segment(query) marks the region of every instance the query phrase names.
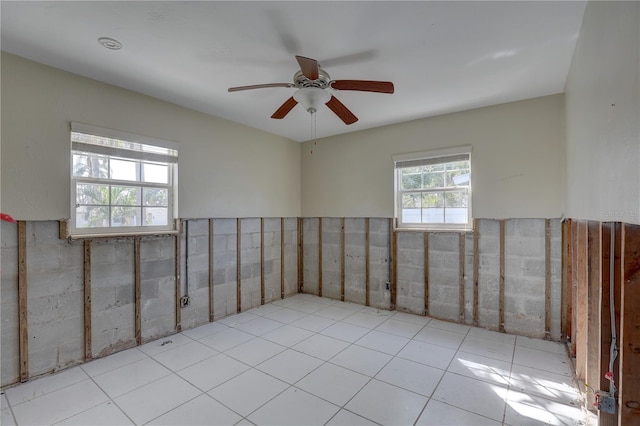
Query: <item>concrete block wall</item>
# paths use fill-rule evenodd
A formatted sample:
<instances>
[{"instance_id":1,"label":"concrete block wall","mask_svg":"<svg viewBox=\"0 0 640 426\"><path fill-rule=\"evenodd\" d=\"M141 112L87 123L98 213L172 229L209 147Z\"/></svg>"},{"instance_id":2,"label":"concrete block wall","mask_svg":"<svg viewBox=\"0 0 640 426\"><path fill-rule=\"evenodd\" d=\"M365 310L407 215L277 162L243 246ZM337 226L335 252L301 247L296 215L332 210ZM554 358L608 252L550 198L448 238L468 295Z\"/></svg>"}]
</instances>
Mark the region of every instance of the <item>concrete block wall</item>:
<instances>
[{"instance_id":1,"label":"concrete block wall","mask_svg":"<svg viewBox=\"0 0 640 426\"><path fill-rule=\"evenodd\" d=\"M184 219L182 223L183 231L180 237L181 272L180 276L181 294L190 298L190 305L181 309L181 328L187 329L203 323L209 321L209 219Z\"/></svg>"},{"instance_id":2,"label":"concrete block wall","mask_svg":"<svg viewBox=\"0 0 640 426\"><path fill-rule=\"evenodd\" d=\"M365 230L365 219L361 218L353 218L345 221L344 225L345 229L345 264L344 268L345 278L345 301L364 305L366 301L366 295L365 291L366 283L366 252L365 245L366 241Z\"/></svg>"},{"instance_id":3,"label":"concrete block wall","mask_svg":"<svg viewBox=\"0 0 640 426\"><path fill-rule=\"evenodd\" d=\"M59 240L59 221L27 222L27 304L29 375L34 378L84 361L84 260L83 241ZM238 220L241 228L240 249L242 311L261 304L261 278L264 273L265 303L280 298L283 262L285 296L298 292L298 218L264 218L262 231L260 218L217 218L213 220L213 269L214 317L218 319L237 312ZM192 305L180 310L180 322L183 330L209 321L209 219L189 219L189 235L140 237L141 335L143 342L177 332L176 300L188 292ZM499 221L480 218L477 222L478 254L478 301L474 300L474 233L464 234L463 313L460 317L460 233L430 233L428 246L429 316L473 324L474 307L477 302L478 325L493 329L499 328L500 250ZM134 238L110 238L91 240L91 316L92 356L99 357L135 345ZM514 219L505 221L505 282L504 293L505 331L539 338L545 335L545 221L541 219ZM366 239L364 218L322 218L322 272L323 296L339 299L341 295L341 269L344 265L344 300L366 304ZM1 222L1 329L2 387L19 380L18 290L18 242L16 224ZM424 232L397 231L397 292L396 309L424 315ZM388 218L369 218L369 305L383 309L390 309L390 254L391 222ZM560 339L562 249L560 220L550 220L551 338ZM302 220L304 291L318 295L319 271L319 218L306 218ZM180 294L176 295L176 237L180 243ZM284 224L284 263L281 259L282 224ZM189 241L189 267L187 272L185 246Z\"/></svg>"},{"instance_id":4,"label":"concrete block wall","mask_svg":"<svg viewBox=\"0 0 640 426\"><path fill-rule=\"evenodd\" d=\"M264 245L263 249L264 269L265 304L281 298L281 220L265 218L263 221L264 234L263 239Z\"/></svg>"},{"instance_id":5,"label":"concrete block wall","mask_svg":"<svg viewBox=\"0 0 640 426\"><path fill-rule=\"evenodd\" d=\"M416 232L401 232L397 234L397 286L396 309L420 315L425 315L424 302L424 234Z\"/></svg>"},{"instance_id":6,"label":"concrete block wall","mask_svg":"<svg viewBox=\"0 0 640 426\"><path fill-rule=\"evenodd\" d=\"M476 232L428 232L428 312L432 317L475 325L496 330L500 328L500 220L478 219ZM544 338L546 305L545 294L545 237L545 219L509 219L504 221L505 230L504 263L504 329L509 333ZM319 247L318 230L320 218L307 218L303 220L304 244L304 292L318 294L318 252L322 250L322 297L340 298L341 218L322 218L322 247ZM424 231L396 231L397 242L396 263L396 309L421 315L425 315ZM370 305L388 309L390 293L386 286L389 276L389 219L369 219L370 281ZM360 259L364 257L366 241L363 218L344 218L345 300L362 303L362 286L366 272ZM560 339L562 268L561 221L553 218L550 222L550 337L556 340ZM475 301L474 242L478 238L478 293Z\"/></svg>"},{"instance_id":7,"label":"concrete block wall","mask_svg":"<svg viewBox=\"0 0 640 426\"><path fill-rule=\"evenodd\" d=\"M94 357L101 357L136 345L135 326L134 322L135 318L134 257L134 243L132 239L92 240L91 247L91 273L92 277L91 288L92 303L91 314L92 351Z\"/></svg>"},{"instance_id":8,"label":"concrete block wall","mask_svg":"<svg viewBox=\"0 0 640 426\"><path fill-rule=\"evenodd\" d=\"M456 321L460 320L460 272L460 238L458 233L431 233L429 237L429 311L431 316Z\"/></svg>"},{"instance_id":9,"label":"concrete block wall","mask_svg":"<svg viewBox=\"0 0 640 426\"><path fill-rule=\"evenodd\" d=\"M285 297L294 294L298 293L298 218L283 218L284 232L284 281Z\"/></svg>"},{"instance_id":10,"label":"concrete block wall","mask_svg":"<svg viewBox=\"0 0 640 426\"><path fill-rule=\"evenodd\" d=\"M344 300L364 305L366 301L366 238L364 218L303 218L303 240L304 292L319 295L321 282L322 296L338 300L342 299L342 273L344 267ZM388 219L369 219L370 300L370 306L389 309L389 290L385 289L388 281L389 257L389 236ZM320 275L319 257L322 254L322 270ZM320 248L320 226L322 226L322 244ZM342 236L344 220L344 241ZM342 246L344 242L344 255Z\"/></svg>"},{"instance_id":11,"label":"concrete block wall","mask_svg":"<svg viewBox=\"0 0 640 426\"><path fill-rule=\"evenodd\" d=\"M179 311L181 329L187 329L209 321L210 308L209 277L210 252L209 247L210 220L213 224L213 269L214 317L218 319L237 312L238 219L241 226L240 246L242 311L261 304L261 277L264 270L265 302L281 298L281 267L284 263L284 296L298 292L298 273L297 218L265 218L263 236L260 218L185 219L179 236L140 236L140 285L141 343L175 333L177 329L176 301L182 296L189 295L192 303ZM84 240L59 239L59 221L26 222L28 366L28 377L43 375L83 362L85 358ZM91 356L98 358L136 345L135 241L133 237L93 238L90 243L91 303ZM18 277L18 233L16 224L1 222L0 246L1 272L0 303L1 337L1 387L20 381ZM180 261L180 289L176 295L176 239L179 239ZM281 255L282 229L284 223L284 262ZM264 243L264 264L261 260L262 239ZM187 240L189 247L187 271Z\"/></svg>"},{"instance_id":12,"label":"concrete block wall","mask_svg":"<svg viewBox=\"0 0 640 426\"><path fill-rule=\"evenodd\" d=\"M387 287L391 280L390 273L391 260L390 241L390 220L387 218L369 218L369 246L370 306L382 309L390 309L390 292Z\"/></svg>"},{"instance_id":13,"label":"concrete block wall","mask_svg":"<svg viewBox=\"0 0 640 426\"><path fill-rule=\"evenodd\" d=\"M148 341L174 333L176 328L175 277L175 239L171 237L159 237L157 238L145 238L141 240L140 246L141 318L141 333L143 341Z\"/></svg>"},{"instance_id":14,"label":"concrete block wall","mask_svg":"<svg viewBox=\"0 0 640 426\"><path fill-rule=\"evenodd\" d=\"M303 242L303 274L304 292L319 295L319 218L304 218L302 222Z\"/></svg>"},{"instance_id":15,"label":"concrete block wall","mask_svg":"<svg viewBox=\"0 0 640 426\"><path fill-rule=\"evenodd\" d=\"M261 228L260 219L251 218L249 219L240 219L241 225L241 248L240 252L241 266L241 307L242 311L250 309L261 304L261 254L260 250L261 244Z\"/></svg>"},{"instance_id":16,"label":"concrete block wall","mask_svg":"<svg viewBox=\"0 0 640 426\"><path fill-rule=\"evenodd\" d=\"M322 218L322 225L322 296L339 300L341 299L341 269L342 265L341 254L341 218Z\"/></svg>"},{"instance_id":17,"label":"concrete block wall","mask_svg":"<svg viewBox=\"0 0 640 426\"><path fill-rule=\"evenodd\" d=\"M28 308L29 366L31 374L38 375L58 370L75 364L82 358L84 345L83 332L84 302L83 283L83 242L70 242L59 239L59 226L57 221L27 223L27 266L29 284L28 289Z\"/></svg>"},{"instance_id":18,"label":"concrete block wall","mask_svg":"<svg viewBox=\"0 0 640 426\"><path fill-rule=\"evenodd\" d=\"M213 254L214 316L215 320L237 312L237 219L216 218L213 222L214 245Z\"/></svg>"},{"instance_id":19,"label":"concrete block wall","mask_svg":"<svg viewBox=\"0 0 640 426\"><path fill-rule=\"evenodd\" d=\"M499 222L495 220L481 219L477 221L477 227L476 231L478 236L479 257L478 274L478 325L490 328L497 328L499 323L499 291L500 281Z\"/></svg>"},{"instance_id":20,"label":"concrete block wall","mask_svg":"<svg viewBox=\"0 0 640 426\"><path fill-rule=\"evenodd\" d=\"M18 238L15 224L0 221L0 318L0 359L2 363L0 370L0 379L2 384L13 383L19 380L19 324L17 320L19 315L18 298Z\"/></svg>"}]
</instances>

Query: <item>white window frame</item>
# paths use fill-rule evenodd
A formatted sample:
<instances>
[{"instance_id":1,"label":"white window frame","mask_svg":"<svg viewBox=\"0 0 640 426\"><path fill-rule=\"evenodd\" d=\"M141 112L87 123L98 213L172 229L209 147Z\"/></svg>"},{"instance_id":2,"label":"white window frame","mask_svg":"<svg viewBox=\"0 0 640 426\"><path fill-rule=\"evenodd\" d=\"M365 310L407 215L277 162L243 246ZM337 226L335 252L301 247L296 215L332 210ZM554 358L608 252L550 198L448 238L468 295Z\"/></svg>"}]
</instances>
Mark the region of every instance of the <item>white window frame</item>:
<instances>
[{"instance_id":1,"label":"white window frame","mask_svg":"<svg viewBox=\"0 0 640 426\"><path fill-rule=\"evenodd\" d=\"M84 124L71 122L70 145L70 216L68 229L69 237L89 237L177 233L176 223L178 200L178 147L177 143ZM78 183L138 186L144 188L168 188L168 216L167 225L143 226L145 225L127 226L89 227L77 227L76 218L76 191ZM150 182L123 180L108 178L80 177L74 176L73 163L74 152L86 152L93 153L116 159L128 159L168 165L168 183L157 184ZM74 137L76 133L136 143L137 150L115 148L110 146L74 141ZM110 210L112 205L110 200L109 206Z\"/></svg>"},{"instance_id":2,"label":"white window frame","mask_svg":"<svg viewBox=\"0 0 640 426\"><path fill-rule=\"evenodd\" d=\"M394 166L394 209L395 225L398 230L412 230L457 231L469 231L473 229L472 202L472 150L471 146L456 147L422 152L392 155ZM467 223L404 223L402 220L402 194L408 191L403 191L401 187L401 170L405 167L409 167L406 163L415 162L419 162L422 160L442 160L442 164L448 162L448 159L452 159L464 155L468 155L470 166L470 172L468 194ZM409 191L411 192L419 192L420 191Z\"/></svg>"}]
</instances>

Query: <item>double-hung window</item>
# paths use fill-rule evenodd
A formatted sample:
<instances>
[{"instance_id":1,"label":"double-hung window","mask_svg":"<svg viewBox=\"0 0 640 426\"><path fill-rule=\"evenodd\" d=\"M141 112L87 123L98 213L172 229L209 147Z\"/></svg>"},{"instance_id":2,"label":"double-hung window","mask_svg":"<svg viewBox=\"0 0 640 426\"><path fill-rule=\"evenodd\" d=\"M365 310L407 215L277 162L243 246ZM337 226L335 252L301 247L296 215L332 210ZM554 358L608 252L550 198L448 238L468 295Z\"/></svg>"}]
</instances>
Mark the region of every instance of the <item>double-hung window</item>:
<instances>
[{"instance_id":1,"label":"double-hung window","mask_svg":"<svg viewBox=\"0 0 640 426\"><path fill-rule=\"evenodd\" d=\"M465 230L471 228L471 146L393 156L395 167L395 179L396 215L398 228L417 228L439 230Z\"/></svg>"},{"instance_id":2,"label":"double-hung window","mask_svg":"<svg viewBox=\"0 0 640 426\"><path fill-rule=\"evenodd\" d=\"M152 233L164 232L176 230L174 220L177 203L177 167L178 157L177 144L77 123L71 123L71 209L70 232L71 236Z\"/></svg>"}]
</instances>

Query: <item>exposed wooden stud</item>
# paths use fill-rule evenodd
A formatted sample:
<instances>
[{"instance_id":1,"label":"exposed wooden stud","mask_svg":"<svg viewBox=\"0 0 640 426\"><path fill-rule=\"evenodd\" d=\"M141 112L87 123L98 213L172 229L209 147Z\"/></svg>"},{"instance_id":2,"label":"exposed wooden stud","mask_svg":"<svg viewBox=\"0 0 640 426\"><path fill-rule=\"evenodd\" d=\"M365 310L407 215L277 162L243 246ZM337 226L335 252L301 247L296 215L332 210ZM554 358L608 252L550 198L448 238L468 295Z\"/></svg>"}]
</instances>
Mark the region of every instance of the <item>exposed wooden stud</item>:
<instances>
[{"instance_id":1,"label":"exposed wooden stud","mask_svg":"<svg viewBox=\"0 0 640 426\"><path fill-rule=\"evenodd\" d=\"M390 271L390 310L396 310L396 299L397 287L396 289L397 281L397 233L394 228L393 218L389 218L389 229L391 241L391 245L390 262L391 266Z\"/></svg>"},{"instance_id":2,"label":"exposed wooden stud","mask_svg":"<svg viewBox=\"0 0 640 426\"><path fill-rule=\"evenodd\" d=\"M620 425L640 425L640 335L638 331L640 323L640 225L634 225L623 223L621 233L621 272L622 276L621 295L620 356L619 402L620 410L618 419Z\"/></svg>"},{"instance_id":3,"label":"exposed wooden stud","mask_svg":"<svg viewBox=\"0 0 640 426\"><path fill-rule=\"evenodd\" d=\"M367 216L365 219L365 305L370 307L370 233L370 220Z\"/></svg>"},{"instance_id":4,"label":"exposed wooden stud","mask_svg":"<svg viewBox=\"0 0 640 426\"><path fill-rule=\"evenodd\" d=\"M499 276L499 323L498 327L500 332L505 332L505 309L504 305L505 299L505 221L500 219L499 224L499 269L500 267Z\"/></svg>"},{"instance_id":5,"label":"exposed wooden stud","mask_svg":"<svg viewBox=\"0 0 640 426\"><path fill-rule=\"evenodd\" d=\"M345 239L345 219L343 216L341 219L341 259L340 263L341 269L341 301L345 301L345 265L346 261L345 254L346 250Z\"/></svg>"},{"instance_id":6,"label":"exposed wooden stud","mask_svg":"<svg viewBox=\"0 0 640 426\"><path fill-rule=\"evenodd\" d=\"M236 265L237 287L237 313L240 313L242 311L241 298L241 235L242 237L241 230L241 219L237 217L237 235L236 233L237 238Z\"/></svg>"},{"instance_id":7,"label":"exposed wooden stud","mask_svg":"<svg viewBox=\"0 0 640 426\"><path fill-rule=\"evenodd\" d=\"M323 292L323 247L322 236L323 230L322 232L322 227L323 221L321 216L318 219L318 296L322 298Z\"/></svg>"},{"instance_id":8,"label":"exposed wooden stud","mask_svg":"<svg viewBox=\"0 0 640 426\"><path fill-rule=\"evenodd\" d=\"M460 232L459 237L459 321L464 324L465 321L465 234Z\"/></svg>"},{"instance_id":9,"label":"exposed wooden stud","mask_svg":"<svg viewBox=\"0 0 640 426\"><path fill-rule=\"evenodd\" d=\"M576 306L577 288L577 262L576 255L578 251L576 247L577 243L578 227L578 223L570 220L568 237L569 235L568 268L568 284L567 288L568 292L567 305L567 336L569 343L569 352L571 356L575 357L576 351L576 310L574 307Z\"/></svg>"},{"instance_id":10,"label":"exposed wooden stud","mask_svg":"<svg viewBox=\"0 0 640 426\"><path fill-rule=\"evenodd\" d=\"M209 294L209 321L213 322L215 317L214 314L214 219L210 217L209 221L208 238L209 247L208 264L209 276L208 274Z\"/></svg>"},{"instance_id":11,"label":"exposed wooden stud","mask_svg":"<svg viewBox=\"0 0 640 426\"><path fill-rule=\"evenodd\" d=\"M423 267L424 273L424 315L427 316L429 315L429 233L425 231L423 237L424 269Z\"/></svg>"},{"instance_id":12,"label":"exposed wooden stud","mask_svg":"<svg viewBox=\"0 0 640 426\"><path fill-rule=\"evenodd\" d=\"M280 238L281 236L280 253L280 281L281 299L284 299L285 295L285 221L284 217L281 217L280 220L281 233Z\"/></svg>"},{"instance_id":13,"label":"exposed wooden stud","mask_svg":"<svg viewBox=\"0 0 640 426\"><path fill-rule=\"evenodd\" d=\"M179 226L180 231L175 237L175 321L176 325L175 328L178 332L182 330L181 323L181 243L182 223L181 219Z\"/></svg>"},{"instance_id":14,"label":"exposed wooden stud","mask_svg":"<svg viewBox=\"0 0 640 426\"><path fill-rule=\"evenodd\" d=\"M135 237L134 240L134 331L137 345L142 345L141 320L141 272L140 237Z\"/></svg>"},{"instance_id":15,"label":"exposed wooden stud","mask_svg":"<svg viewBox=\"0 0 640 426\"><path fill-rule=\"evenodd\" d=\"M569 260L568 251L569 247L568 228L569 220L562 222L561 226L562 232L562 266L561 289L561 322L560 327L561 339L565 342L567 337L568 311L568 289L569 275L568 268Z\"/></svg>"},{"instance_id":16,"label":"exposed wooden stud","mask_svg":"<svg viewBox=\"0 0 640 426\"><path fill-rule=\"evenodd\" d=\"M474 278L473 295L473 324L478 327L479 321L479 266L480 262L479 255L479 220L474 218L473 231L473 274Z\"/></svg>"},{"instance_id":17,"label":"exposed wooden stud","mask_svg":"<svg viewBox=\"0 0 640 426\"><path fill-rule=\"evenodd\" d=\"M68 234L68 221L63 219L62 219L58 221L59 223L59 239L67 239L69 235Z\"/></svg>"},{"instance_id":18,"label":"exposed wooden stud","mask_svg":"<svg viewBox=\"0 0 640 426\"><path fill-rule=\"evenodd\" d=\"M585 348L587 358L586 361L586 382L590 384L597 384L599 380L600 368L599 358L601 342L600 335L601 330L600 327L601 287L602 283L601 266L602 253L601 244L601 233L602 231L600 222L589 221L587 225L587 250L588 254L587 273L587 344ZM590 407L595 401L595 395L588 392L587 396Z\"/></svg>"},{"instance_id":19,"label":"exposed wooden stud","mask_svg":"<svg viewBox=\"0 0 640 426\"><path fill-rule=\"evenodd\" d=\"M577 244L576 248L577 256L577 279L576 328L576 374L579 379L586 381L587 347L587 320L588 312L587 308L588 304L587 265L588 252L587 233L587 225L586 221L581 221L577 223L578 227Z\"/></svg>"},{"instance_id":20,"label":"exposed wooden stud","mask_svg":"<svg viewBox=\"0 0 640 426\"><path fill-rule=\"evenodd\" d=\"M298 218L297 224L298 248L297 252L298 254L297 258L298 262L298 293L303 293L304 268L303 255L304 257L303 244L303 232L304 218Z\"/></svg>"},{"instance_id":21,"label":"exposed wooden stud","mask_svg":"<svg viewBox=\"0 0 640 426\"><path fill-rule=\"evenodd\" d=\"M610 303L616 303L616 298L618 298L618 309L619 307L620 283L611 280L612 267L611 262L614 261L615 249L611 244L611 234L615 232L615 223L602 224L601 243L601 282L599 316L600 327L598 363L597 367L599 371L593 387L601 390L610 391L610 382L606 379L606 375L609 371L610 351L610 343L612 339L611 326L611 316ZM603 426L612 426L617 425L617 415L606 413L602 411L598 411L598 425ZM618 383L618 377L617 360L615 361L613 372L616 383ZM610 292L612 285L614 289L614 300L610 299ZM620 330L619 325L619 321L613 320L617 322L616 326L616 330ZM620 240L615 240L618 244Z\"/></svg>"},{"instance_id":22,"label":"exposed wooden stud","mask_svg":"<svg viewBox=\"0 0 640 426\"><path fill-rule=\"evenodd\" d=\"M28 337L28 324L27 295L27 253L26 230L26 221L18 221L17 225L18 239L18 292L19 314L19 374L21 383L29 380Z\"/></svg>"},{"instance_id":23,"label":"exposed wooden stud","mask_svg":"<svg viewBox=\"0 0 640 426\"><path fill-rule=\"evenodd\" d=\"M265 305L265 283L264 260L264 218L260 218L260 254L261 276L260 284L261 294L261 305Z\"/></svg>"},{"instance_id":24,"label":"exposed wooden stud","mask_svg":"<svg viewBox=\"0 0 640 426\"><path fill-rule=\"evenodd\" d=\"M545 339L551 340L551 243L550 219L545 219L545 291Z\"/></svg>"},{"instance_id":25,"label":"exposed wooden stud","mask_svg":"<svg viewBox=\"0 0 640 426\"><path fill-rule=\"evenodd\" d=\"M84 360L87 361L92 359L92 334L91 311L91 240L89 239L84 240L83 282L84 304Z\"/></svg>"}]
</instances>

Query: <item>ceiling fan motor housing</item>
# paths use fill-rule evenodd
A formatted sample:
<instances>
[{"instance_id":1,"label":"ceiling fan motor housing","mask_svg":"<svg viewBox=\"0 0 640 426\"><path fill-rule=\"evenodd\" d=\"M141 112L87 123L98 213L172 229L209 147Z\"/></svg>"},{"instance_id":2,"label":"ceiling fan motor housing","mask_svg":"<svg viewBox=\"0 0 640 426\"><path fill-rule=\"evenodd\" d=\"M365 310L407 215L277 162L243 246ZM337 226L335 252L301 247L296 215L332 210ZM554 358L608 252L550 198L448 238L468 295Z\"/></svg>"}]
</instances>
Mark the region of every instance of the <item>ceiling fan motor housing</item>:
<instances>
[{"instance_id":1,"label":"ceiling fan motor housing","mask_svg":"<svg viewBox=\"0 0 640 426\"><path fill-rule=\"evenodd\" d=\"M330 86L331 79L328 73L322 69L318 67L318 78L314 80L309 79L303 74L301 70L295 73L293 78L294 84L296 88L306 88L313 87L317 88L324 89Z\"/></svg>"}]
</instances>

